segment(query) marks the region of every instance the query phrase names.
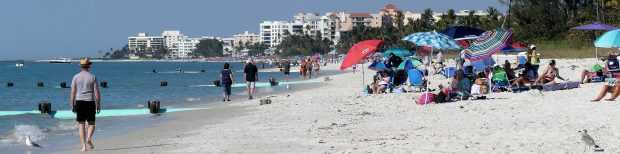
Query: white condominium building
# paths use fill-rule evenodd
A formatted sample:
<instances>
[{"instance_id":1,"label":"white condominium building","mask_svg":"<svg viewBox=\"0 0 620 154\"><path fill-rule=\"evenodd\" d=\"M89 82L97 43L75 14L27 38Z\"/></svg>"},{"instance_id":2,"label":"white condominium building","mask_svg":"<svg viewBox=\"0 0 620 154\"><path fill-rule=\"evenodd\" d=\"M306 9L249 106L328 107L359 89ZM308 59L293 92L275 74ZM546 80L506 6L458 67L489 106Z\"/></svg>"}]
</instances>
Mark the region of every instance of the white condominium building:
<instances>
[{"instance_id":1,"label":"white condominium building","mask_svg":"<svg viewBox=\"0 0 620 154\"><path fill-rule=\"evenodd\" d=\"M235 50L233 46L234 44L235 39L230 37L226 37L228 38L221 38L221 40L223 43L223 55L228 56L235 56Z\"/></svg>"},{"instance_id":2,"label":"white condominium building","mask_svg":"<svg viewBox=\"0 0 620 154\"><path fill-rule=\"evenodd\" d=\"M332 40L336 43L338 34L337 33L339 29L339 25L340 19L336 14L332 13L326 13L326 15L320 16L316 13L300 13L294 16L294 22L304 23L304 34L307 34L313 37L317 35L317 34L321 34L322 38L326 38Z\"/></svg>"},{"instance_id":3,"label":"white condominium building","mask_svg":"<svg viewBox=\"0 0 620 154\"><path fill-rule=\"evenodd\" d=\"M190 55L195 48L196 50L196 46L199 42L201 38L189 38L188 36L184 36L181 32L177 30L172 30L174 31L165 31L162 33L163 41L164 39L164 44L172 58L190 58Z\"/></svg>"},{"instance_id":4,"label":"white condominium building","mask_svg":"<svg viewBox=\"0 0 620 154\"><path fill-rule=\"evenodd\" d=\"M141 53L158 52L163 48L164 40L164 38L160 36L150 36L149 37L147 33L138 33L138 36L132 36L128 37L128 46L129 50L133 53Z\"/></svg>"},{"instance_id":5,"label":"white condominium building","mask_svg":"<svg viewBox=\"0 0 620 154\"><path fill-rule=\"evenodd\" d=\"M263 21L260 25L260 38L262 43L267 45L270 47L275 47L281 43L284 39L290 35L299 35L303 34L303 30L304 24L299 22L276 21Z\"/></svg>"}]
</instances>

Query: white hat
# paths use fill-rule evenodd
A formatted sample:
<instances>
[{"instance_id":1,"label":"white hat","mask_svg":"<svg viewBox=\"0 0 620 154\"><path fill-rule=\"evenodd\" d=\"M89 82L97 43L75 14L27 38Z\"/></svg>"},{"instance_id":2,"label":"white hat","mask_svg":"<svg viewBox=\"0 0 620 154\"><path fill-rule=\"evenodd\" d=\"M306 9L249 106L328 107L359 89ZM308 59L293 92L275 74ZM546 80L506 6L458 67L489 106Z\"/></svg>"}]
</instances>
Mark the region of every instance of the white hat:
<instances>
[{"instance_id":1,"label":"white hat","mask_svg":"<svg viewBox=\"0 0 620 154\"><path fill-rule=\"evenodd\" d=\"M251 63L253 61L252 58L248 58L246 61L246 63Z\"/></svg>"},{"instance_id":2,"label":"white hat","mask_svg":"<svg viewBox=\"0 0 620 154\"><path fill-rule=\"evenodd\" d=\"M530 47L530 49L532 49L536 48L536 47L533 43Z\"/></svg>"}]
</instances>

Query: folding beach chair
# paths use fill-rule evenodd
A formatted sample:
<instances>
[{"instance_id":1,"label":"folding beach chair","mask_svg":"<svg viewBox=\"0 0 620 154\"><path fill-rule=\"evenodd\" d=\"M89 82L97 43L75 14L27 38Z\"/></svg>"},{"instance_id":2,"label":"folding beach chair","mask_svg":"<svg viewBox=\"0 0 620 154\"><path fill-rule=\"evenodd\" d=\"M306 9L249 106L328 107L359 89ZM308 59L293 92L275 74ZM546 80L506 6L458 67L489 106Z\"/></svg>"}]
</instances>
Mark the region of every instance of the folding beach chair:
<instances>
[{"instance_id":1,"label":"folding beach chair","mask_svg":"<svg viewBox=\"0 0 620 154\"><path fill-rule=\"evenodd\" d=\"M456 69L457 71L456 67L445 67L444 70L444 74L443 72L444 77L449 78L451 78L456 75Z\"/></svg>"},{"instance_id":2,"label":"folding beach chair","mask_svg":"<svg viewBox=\"0 0 620 154\"><path fill-rule=\"evenodd\" d=\"M419 70L415 69L411 69L407 71L408 76L409 84L414 87L418 87L420 92L423 88L425 88L425 84L423 78L422 72Z\"/></svg>"},{"instance_id":3,"label":"folding beach chair","mask_svg":"<svg viewBox=\"0 0 620 154\"><path fill-rule=\"evenodd\" d=\"M508 78L507 74L504 69L505 68L498 67L494 67L492 70L492 75L493 73L492 80L491 78L493 84L492 91L499 90L505 91L510 86L510 82Z\"/></svg>"}]
</instances>

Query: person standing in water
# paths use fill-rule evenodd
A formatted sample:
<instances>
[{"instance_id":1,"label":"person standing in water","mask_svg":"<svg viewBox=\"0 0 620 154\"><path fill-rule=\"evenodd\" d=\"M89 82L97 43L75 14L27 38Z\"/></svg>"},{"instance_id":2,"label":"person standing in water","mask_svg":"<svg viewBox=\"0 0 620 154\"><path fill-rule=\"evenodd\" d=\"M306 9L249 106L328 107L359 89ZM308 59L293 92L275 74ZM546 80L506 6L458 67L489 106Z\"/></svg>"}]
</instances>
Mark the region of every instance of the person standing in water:
<instances>
[{"instance_id":1,"label":"person standing in water","mask_svg":"<svg viewBox=\"0 0 620 154\"><path fill-rule=\"evenodd\" d=\"M234 82L234 79L232 71L229 69L230 65L229 63L225 63L224 65L224 69L221 72L221 77L222 85L224 88L224 95L223 102L227 101L231 101L230 99L231 91L231 87Z\"/></svg>"},{"instance_id":2,"label":"person standing in water","mask_svg":"<svg viewBox=\"0 0 620 154\"><path fill-rule=\"evenodd\" d=\"M94 146L92 142L92 136L95 130L95 115L101 111L100 96L100 92L98 88L97 80L95 76L88 71L92 63L89 60L89 58L82 58L80 62L80 66L82 71L74 76L72 80L71 85L70 106L72 111L77 115L76 120L78 123L78 131L80 138L82 146L82 151L87 151L87 144L89 149L94 149ZM84 130L85 121L89 122L88 123L88 130L87 137Z\"/></svg>"},{"instance_id":3,"label":"person standing in water","mask_svg":"<svg viewBox=\"0 0 620 154\"><path fill-rule=\"evenodd\" d=\"M283 60L282 67L283 67L284 79L287 83L288 81L288 77L290 73L290 69L291 65L289 60Z\"/></svg>"},{"instance_id":4,"label":"person standing in water","mask_svg":"<svg viewBox=\"0 0 620 154\"><path fill-rule=\"evenodd\" d=\"M253 96L252 98L255 88L255 84L258 80L258 70L252 59L251 58L246 61L246 63L247 63L244 69L244 76L245 82L247 86L248 91L249 99L253 99Z\"/></svg>"}]
</instances>

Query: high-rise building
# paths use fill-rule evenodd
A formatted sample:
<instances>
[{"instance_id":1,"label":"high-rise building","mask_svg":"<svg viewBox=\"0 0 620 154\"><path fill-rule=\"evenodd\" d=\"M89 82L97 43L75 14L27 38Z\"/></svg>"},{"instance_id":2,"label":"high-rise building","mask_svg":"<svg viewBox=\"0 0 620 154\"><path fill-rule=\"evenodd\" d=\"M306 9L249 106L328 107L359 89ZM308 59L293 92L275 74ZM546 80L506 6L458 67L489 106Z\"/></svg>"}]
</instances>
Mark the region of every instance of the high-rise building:
<instances>
[{"instance_id":1,"label":"high-rise building","mask_svg":"<svg viewBox=\"0 0 620 154\"><path fill-rule=\"evenodd\" d=\"M147 53L158 52L162 50L164 42L164 38L159 36L150 36L149 37L147 33L138 33L138 36L132 36L128 37L128 46L129 50L133 53Z\"/></svg>"},{"instance_id":2,"label":"high-rise building","mask_svg":"<svg viewBox=\"0 0 620 154\"><path fill-rule=\"evenodd\" d=\"M195 48L196 50L196 45L200 42L200 38L189 38L188 36L184 36L180 31L176 30L171 30L173 31L165 31L162 33L163 41L164 39L164 44L169 53L169 56L173 58L190 58L190 55Z\"/></svg>"},{"instance_id":3,"label":"high-rise building","mask_svg":"<svg viewBox=\"0 0 620 154\"><path fill-rule=\"evenodd\" d=\"M304 24L299 22L276 21L263 21L260 25L260 38L262 43L267 45L270 47L275 47L281 43L284 39L285 38L291 35L299 35L303 34L303 30Z\"/></svg>"},{"instance_id":4,"label":"high-rise building","mask_svg":"<svg viewBox=\"0 0 620 154\"><path fill-rule=\"evenodd\" d=\"M335 42L337 41L337 34L339 27L339 20L338 16L333 13L327 13L323 16L319 16L319 14L315 13L300 13L294 16L294 22L304 23L304 27L303 29L304 33L314 37L319 34L324 38L331 40Z\"/></svg>"}]
</instances>

